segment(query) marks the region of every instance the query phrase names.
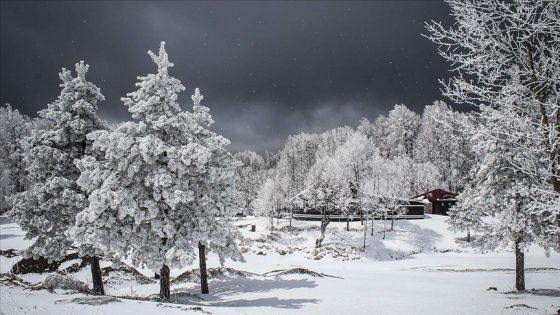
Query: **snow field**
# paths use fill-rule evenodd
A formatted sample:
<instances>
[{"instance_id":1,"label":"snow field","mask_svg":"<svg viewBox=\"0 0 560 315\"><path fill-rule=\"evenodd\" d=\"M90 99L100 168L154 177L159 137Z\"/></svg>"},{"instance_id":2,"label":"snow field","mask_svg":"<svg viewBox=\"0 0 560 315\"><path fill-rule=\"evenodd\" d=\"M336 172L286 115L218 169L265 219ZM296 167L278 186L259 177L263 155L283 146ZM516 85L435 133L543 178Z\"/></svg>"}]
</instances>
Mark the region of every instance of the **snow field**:
<instances>
[{"instance_id":1,"label":"snow field","mask_svg":"<svg viewBox=\"0 0 560 315\"><path fill-rule=\"evenodd\" d=\"M386 233L386 239L382 240L383 221L375 221L373 238L368 228L366 251L361 251L363 231L359 221L350 223L351 232L346 232L346 222L333 222L328 226L324 247L333 248L316 261L313 245L319 234L319 222L293 221L293 229L288 229L288 219L280 219L280 230L275 230L274 242L269 240L269 220L265 218L240 218L235 222L245 238L241 246L248 249L245 255L246 263L227 261L225 266L258 274L253 276L244 277L228 274L210 280L210 294L197 298L200 291L199 284L186 282L172 285L172 294L176 294L176 303L163 303L125 299L98 306L77 303L74 299L85 295L56 290L56 295L45 291L29 291L18 287L0 286L1 299L0 310L2 314L184 314L275 314L477 314L555 314L560 306L560 255L553 252L548 259L539 248L533 247L526 254L526 280L528 288L534 288L534 293L506 293L514 287L514 254L509 250L483 254L454 242L456 238L463 237L447 230L446 217L432 215L423 220L395 221L395 231ZM106 285L107 293L112 296L146 297L159 292L159 283L141 285L132 281L123 281L116 285ZM28 244L17 225L2 220L0 249L23 248ZM330 276L316 277L306 274L263 276L266 272L295 268L300 267ZM334 257L333 253L350 251L352 245L355 249L356 259L343 260L344 256ZM28 274L20 277L32 283L39 283L47 274ZM2 272L8 270L18 257L8 259L0 257ZM77 279L88 282L89 272L87 268L73 275ZM219 267L217 256L210 254L208 260L209 268ZM175 277L185 271L196 267L196 261L193 266L181 270L173 269L170 276ZM153 278L153 271L139 268L140 273ZM249 232L250 224L256 224L257 232ZM111 264L103 261L102 268ZM486 289L496 287L497 291Z\"/></svg>"}]
</instances>

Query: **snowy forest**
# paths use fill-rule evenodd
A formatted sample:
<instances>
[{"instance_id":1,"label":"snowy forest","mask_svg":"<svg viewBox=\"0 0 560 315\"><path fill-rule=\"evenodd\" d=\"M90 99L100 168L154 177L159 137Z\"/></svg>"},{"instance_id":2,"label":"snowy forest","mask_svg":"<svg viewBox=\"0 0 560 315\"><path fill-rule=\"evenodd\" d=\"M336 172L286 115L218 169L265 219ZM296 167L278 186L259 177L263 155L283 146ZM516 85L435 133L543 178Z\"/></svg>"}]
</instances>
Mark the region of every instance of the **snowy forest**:
<instances>
[{"instance_id":1,"label":"snowy forest","mask_svg":"<svg viewBox=\"0 0 560 315\"><path fill-rule=\"evenodd\" d=\"M173 77L173 65L162 41L158 52L147 52L154 63L154 73L138 77L137 88L121 98L130 113L130 121L111 126L97 117L98 106L105 106L102 90L86 78L90 66L83 60L60 72L60 95L32 120L8 104L0 108L0 211L19 224L33 244L22 253L23 257L46 258L52 262L63 258L72 247L90 262L94 293L105 294L99 260L131 260L134 266L152 269L160 278L160 299L170 300L170 270L200 263L202 294L209 291L205 273L207 252L216 254L222 266L226 260L245 261L239 247L243 238L232 220L237 216L267 217L272 235L279 219L292 221L294 212L319 211L322 215L316 247L321 248L332 213L341 213L349 219L359 219L365 230L375 216L402 211L399 202L438 188L457 194L457 204L452 207L446 220L453 232L464 234L467 244L484 252L511 247L516 260L515 290L526 291L523 255L534 244L549 253L560 249L560 1L521 1L512 3L448 0L457 23L449 29L436 22L427 23L425 37L436 45L442 58L450 62L453 78L441 82L443 95L418 113L399 103L384 116L363 118L354 127L342 126L319 133L301 133L288 136L281 151L261 154L248 150L234 153L228 151L229 140L209 129L215 123L200 89L191 92L191 104L178 104L178 93L188 93L179 80ZM472 110L464 113L453 109L453 104L469 104Z\"/></svg>"}]
</instances>

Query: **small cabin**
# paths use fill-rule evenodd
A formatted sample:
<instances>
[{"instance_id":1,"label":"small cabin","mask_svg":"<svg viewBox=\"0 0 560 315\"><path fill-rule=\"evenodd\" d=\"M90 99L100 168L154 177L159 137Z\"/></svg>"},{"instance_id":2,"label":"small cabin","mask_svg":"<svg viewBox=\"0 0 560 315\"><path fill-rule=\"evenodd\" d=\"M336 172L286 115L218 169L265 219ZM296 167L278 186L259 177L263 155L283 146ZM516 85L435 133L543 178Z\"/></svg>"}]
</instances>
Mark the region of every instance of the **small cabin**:
<instances>
[{"instance_id":1,"label":"small cabin","mask_svg":"<svg viewBox=\"0 0 560 315\"><path fill-rule=\"evenodd\" d=\"M448 210L457 202L456 195L450 192L440 189L434 189L436 190L428 191L412 198L412 200L418 201L424 203L424 212L427 214L432 214L447 215Z\"/></svg>"}]
</instances>

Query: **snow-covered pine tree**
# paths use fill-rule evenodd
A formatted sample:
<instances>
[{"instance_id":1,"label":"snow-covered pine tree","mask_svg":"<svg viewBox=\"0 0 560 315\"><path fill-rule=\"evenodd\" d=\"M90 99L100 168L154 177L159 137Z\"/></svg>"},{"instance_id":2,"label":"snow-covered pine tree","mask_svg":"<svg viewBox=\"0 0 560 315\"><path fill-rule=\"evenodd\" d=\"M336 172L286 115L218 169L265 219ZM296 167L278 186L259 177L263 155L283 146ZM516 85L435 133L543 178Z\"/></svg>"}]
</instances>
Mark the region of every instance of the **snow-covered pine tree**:
<instances>
[{"instance_id":1,"label":"snow-covered pine tree","mask_svg":"<svg viewBox=\"0 0 560 315\"><path fill-rule=\"evenodd\" d=\"M78 183L90 193L89 206L77 216L77 226L71 232L79 243L93 244L107 254L115 253L117 257L131 257L135 266L146 266L160 274L160 298L167 301L170 297L169 267L185 267L196 259L196 247L205 246L219 254L222 263L224 258L242 259L235 242L240 236L227 221L237 210L230 204L234 189L234 173L236 164L233 157L223 147L230 142L201 126L211 124L212 120L207 108L200 105L201 96L197 89L193 96L194 106L193 113L181 111L177 99L177 94L185 89L181 82L168 74L168 68L174 66L169 60L162 41L158 55L148 52L158 67L158 73L139 78L138 90L121 99L138 122L127 122L111 132L102 131L91 134L88 138L94 140L93 147L95 155L84 158L77 163L82 173Z\"/></svg>"},{"instance_id":2,"label":"snow-covered pine tree","mask_svg":"<svg viewBox=\"0 0 560 315\"><path fill-rule=\"evenodd\" d=\"M243 259L235 241L241 239L241 234L229 221L237 212L235 200L237 194L235 188L235 170L239 164L235 159L224 147L230 143L227 139L212 132L207 129L213 122L208 108L200 104L203 98L197 87L193 96L193 117L196 124L190 128L192 135L189 143L196 144L202 148L205 159L202 170L198 170L189 177L190 187L194 194L194 200L182 206L190 213L190 229L192 233L190 237L194 244L198 244L201 275L201 290L203 294L209 293L206 269L206 250L214 252L219 256L220 262L223 266L226 258L237 260Z\"/></svg>"},{"instance_id":3,"label":"snow-covered pine tree","mask_svg":"<svg viewBox=\"0 0 560 315\"><path fill-rule=\"evenodd\" d=\"M7 211L10 207L6 199L16 193L21 192L25 189L26 181L25 168L23 164L22 147L20 140L31 134L33 127L31 120L27 116L20 114L18 110L13 110L9 104L4 107L0 107L0 213Z\"/></svg>"},{"instance_id":4,"label":"snow-covered pine tree","mask_svg":"<svg viewBox=\"0 0 560 315\"><path fill-rule=\"evenodd\" d=\"M26 190L14 196L12 200L13 206L9 214L26 232L26 239L36 238L34 243L24 252L24 256L36 258L42 256L51 260L61 260L73 244L73 239L67 235L68 229L74 226L76 215L87 206L87 196L77 183L80 172L74 162L88 153L90 142L86 137L90 132L104 129L106 125L96 116L97 102L104 100L104 97L93 83L88 82L85 77L90 66L81 61L75 65L77 76L72 78L71 71L63 68L60 74L62 91L58 99L39 112L39 116L52 122L51 126L25 139L24 162L26 166L29 186ZM88 244L79 247L81 256L90 260L94 287L94 291L100 294L104 294L98 260L98 252Z\"/></svg>"}]
</instances>

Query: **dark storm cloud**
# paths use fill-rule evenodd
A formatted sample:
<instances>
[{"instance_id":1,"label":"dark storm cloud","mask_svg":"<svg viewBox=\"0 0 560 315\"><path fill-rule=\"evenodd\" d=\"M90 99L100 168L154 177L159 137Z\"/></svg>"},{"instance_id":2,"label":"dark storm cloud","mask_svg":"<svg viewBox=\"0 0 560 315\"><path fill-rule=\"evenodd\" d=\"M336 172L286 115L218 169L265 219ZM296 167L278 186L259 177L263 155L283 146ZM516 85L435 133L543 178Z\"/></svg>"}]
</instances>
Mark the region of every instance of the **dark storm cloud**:
<instances>
[{"instance_id":1,"label":"dark storm cloud","mask_svg":"<svg viewBox=\"0 0 560 315\"><path fill-rule=\"evenodd\" d=\"M11 2L1 2L1 103L8 103L31 116L54 100L60 92L58 74L62 67L73 69L75 63L83 59L90 65L89 80L101 88L107 100L99 105L99 115L110 122L129 120L130 116L119 98L135 89L136 76L155 72L155 67L146 53L148 49L157 51L160 41L166 41L170 60L176 64L169 72L181 80L188 90L178 98L184 109L190 109L190 97L195 87L199 87L215 119L214 130L232 140L231 150L278 150L288 135L303 132L317 132L343 125L356 126L361 116L372 120L401 102L421 113L423 106L441 98L437 78L448 78L448 65L437 55L436 46L419 34L425 33L423 23L433 19L450 23L448 5L438 1L306 2L150 2L146 1L72 2Z\"/></svg>"}]
</instances>

